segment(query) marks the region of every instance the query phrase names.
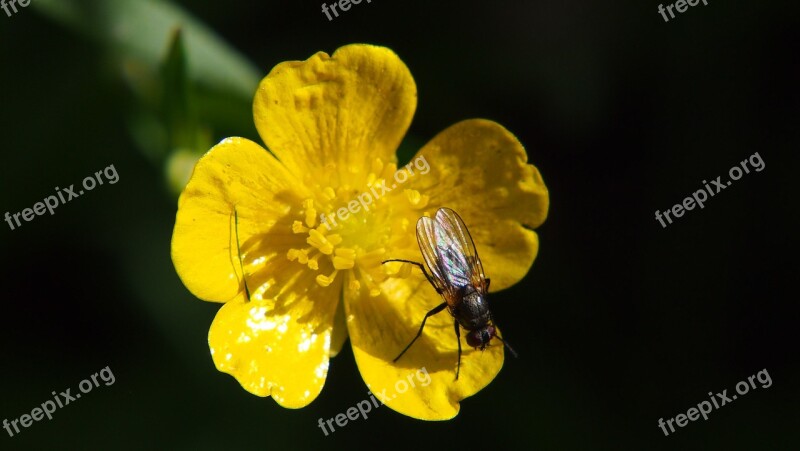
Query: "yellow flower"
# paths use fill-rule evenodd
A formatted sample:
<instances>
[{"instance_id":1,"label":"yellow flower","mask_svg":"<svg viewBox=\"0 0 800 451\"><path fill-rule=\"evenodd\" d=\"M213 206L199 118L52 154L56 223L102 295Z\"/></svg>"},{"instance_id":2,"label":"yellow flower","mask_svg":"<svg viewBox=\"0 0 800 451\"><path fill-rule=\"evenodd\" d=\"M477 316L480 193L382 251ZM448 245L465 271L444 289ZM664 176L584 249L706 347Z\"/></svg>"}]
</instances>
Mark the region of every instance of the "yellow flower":
<instances>
[{"instance_id":1,"label":"yellow flower","mask_svg":"<svg viewBox=\"0 0 800 451\"><path fill-rule=\"evenodd\" d=\"M182 281L194 295L204 300L224 303L210 328L209 343L216 368L234 376L246 390L259 396L272 396L282 407L301 408L317 398L325 381L330 357L338 353L349 335L360 372L371 391L389 407L405 415L428 420L450 419L458 413L460 400L475 394L491 381L503 365L503 347L495 340L484 352L464 345L460 378L455 380L457 344L451 316L444 312L429 318L422 336L397 363L391 362L415 334L425 313L442 301L417 268L401 263L380 264L387 258L422 261L415 237L415 221L445 205L457 211L470 228L494 292L520 281L530 268L538 250L537 228L548 214L548 192L536 168L528 163L525 150L514 136L499 124L485 120L467 120L447 128L421 149L407 170L405 183L398 183L395 153L410 124L416 106L417 90L409 70L390 49L368 45L347 45L330 56L320 52L303 62L281 62L262 81L254 98L254 117L258 132L270 151L244 138L226 138L201 158L180 198L172 242L172 259ZM396 386L424 367L431 381L398 394ZM369 205L354 213L341 209L367 192L378 194ZM387 192L370 190L386 182ZM252 295L245 296L245 280Z\"/></svg>"}]
</instances>

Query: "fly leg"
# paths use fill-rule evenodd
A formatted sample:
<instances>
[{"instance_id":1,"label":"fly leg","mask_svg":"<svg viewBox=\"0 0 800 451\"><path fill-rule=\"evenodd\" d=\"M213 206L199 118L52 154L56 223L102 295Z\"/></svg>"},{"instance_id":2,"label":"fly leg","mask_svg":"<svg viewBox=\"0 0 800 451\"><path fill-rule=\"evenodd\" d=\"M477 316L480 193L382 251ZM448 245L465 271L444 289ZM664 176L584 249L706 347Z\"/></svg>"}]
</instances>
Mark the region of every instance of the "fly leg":
<instances>
[{"instance_id":1,"label":"fly leg","mask_svg":"<svg viewBox=\"0 0 800 451\"><path fill-rule=\"evenodd\" d=\"M457 338L458 348L458 357L457 370L455 380L458 380L459 375L460 371L461 356L462 352L460 337L460 331L459 324L457 320L454 320L455 332Z\"/></svg>"},{"instance_id":2,"label":"fly leg","mask_svg":"<svg viewBox=\"0 0 800 451\"><path fill-rule=\"evenodd\" d=\"M388 262L402 262L411 264L416 266L420 268L428 281L434 288L438 294L442 293L440 289L434 283L432 277L429 275L424 266L420 263L408 260L398 259L392 259L388 260L382 261L382 265Z\"/></svg>"},{"instance_id":3,"label":"fly leg","mask_svg":"<svg viewBox=\"0 0 800 451\"><path fill-rule=\"evenodd\" d=\"M414 338L403 350L393 361L394 363L402 357L402 356L421 335L426 321L429 317L436 314L440 312L447 306L447 302L445 302L426 313L418 332Z\"/></svg>"}]
</instances>

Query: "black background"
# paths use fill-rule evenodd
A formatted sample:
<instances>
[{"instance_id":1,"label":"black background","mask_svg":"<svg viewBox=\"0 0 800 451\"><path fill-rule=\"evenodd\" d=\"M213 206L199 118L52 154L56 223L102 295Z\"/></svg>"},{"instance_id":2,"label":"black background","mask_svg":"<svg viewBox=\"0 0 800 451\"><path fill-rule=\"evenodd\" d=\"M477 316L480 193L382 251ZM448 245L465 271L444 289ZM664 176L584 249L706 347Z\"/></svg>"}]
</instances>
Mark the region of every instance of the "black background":
<instances>
[{"instance_id":1,"label":"black background","mask_svg":"<svg viewBox=\"0 0 800 451\"><path fill-rule=\"evenodd\" d=\"M348 346L333 362L322 396L305 409L289 410L243 391L232 377L215 371L207 346L207 330L219 306L194 299L178 280L168 254L177 199L165 186L162 168L151 164L135 145L123 120L132 100L99 47L28 7L10 19L0 12L0 85L1 213L24 210L62 186L114 163L121 179L14 230L1 226L3 315L0 324L0 419L17 417L107 365L115 373L115 385L100 388L12 438L0 431L1 449L354 449L390 446L395 449L797 449L800 366L797 359L798 93L798 7L792 1L703 3L665 24L654 2L487 2L375 1L358 5L331 22L320 12L321 2L179 2L267 73L272 66L359 41L391 47L410 67L420 96L409 140L422 143L456 121L477 116L496 120L517 135L550 189L551 211L539 234L542 248L529 274L521 283L492 297L492 308L521 357L509 360L488 388L462 402L460 415L448 422L421 422L382 408L325 438L316 419L330 418L365 398L366 390ZM654 211L667 209L757 151L767 167L747 175L665 229L654 219ZM757 389L666 437L656 424L690 408L766 368L774 385ZM234 132L215 129L214 141Z\"/></svg>"}]
</instances>

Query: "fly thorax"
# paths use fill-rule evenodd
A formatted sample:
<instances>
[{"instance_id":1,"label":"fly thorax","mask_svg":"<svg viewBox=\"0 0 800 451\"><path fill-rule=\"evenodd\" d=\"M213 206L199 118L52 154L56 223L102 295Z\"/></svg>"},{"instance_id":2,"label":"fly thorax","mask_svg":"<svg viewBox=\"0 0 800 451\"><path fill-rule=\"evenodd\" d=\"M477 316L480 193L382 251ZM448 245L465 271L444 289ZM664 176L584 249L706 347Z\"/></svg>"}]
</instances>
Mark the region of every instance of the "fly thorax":
<instances>
[{"instance_id":1,"label":"fly thorax","mask_svg":"<svg viewBox=\"0 0 800 451\"><path fill-rule=\"evenodd\" d=\"M490 321L490 316L488 304L482 294L469 285L462 290L461 302L455 310L454 314L458 322L467 330L474 330L484 326Z\"/></svg>"}]
</instances>

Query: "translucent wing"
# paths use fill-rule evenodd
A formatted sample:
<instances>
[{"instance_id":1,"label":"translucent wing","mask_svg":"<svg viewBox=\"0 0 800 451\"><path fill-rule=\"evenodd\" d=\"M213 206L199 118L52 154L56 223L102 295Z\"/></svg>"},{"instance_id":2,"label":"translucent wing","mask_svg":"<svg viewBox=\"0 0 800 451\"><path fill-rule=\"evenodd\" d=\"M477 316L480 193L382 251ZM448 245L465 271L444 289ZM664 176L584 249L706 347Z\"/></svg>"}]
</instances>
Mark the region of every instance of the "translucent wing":
<instances>
[{"instance_id":1,"label":"translucent wing","mask_svg":"<svg viewBox=\"0 0 800 451\"><path fill-rule=\"evenodd\" d=\"M439 260L437 246L436 230L437 228L435 221L428 217L422 217L418 220L416 229L418 243L423 257L431 275L432 281L436 289L440 292L448 299L452 298L455 294L457 290L453 286L449 285L445 276L445 268Z\"/></svg>"},{"instance_id":2,"label":"translucent wing","mask_svg":"<svg viewBox=\"0 0 800 451\"><path fill-rule=\"evenodd\" d=\"M455 299L454 295L460 289L468 285L473 285L480 293L485 293L485 279L483 269L473 241L463 221L452 209L442 208L436 212L434 219L423 217L417 222L417 236L421 251L437 288L447 294L446 299Z\"/></svg>"},{"instance_id":3,"label":"translucent wing","mask_svg":"<svg viewBox=\"0 0 800 451\"><path fill-rule=\"evenodd\" d=\"M453 276L459 275L459 281L451 280L451 283L461 286L471 283L480 292L485 293L485 275L476 247L464 222L456 212L448 208L441 208L436 212L435 219L438 226L438 231L450 245L447 249L454 249L446 254L442 254L444 248L440 248L440 258L444 259L444 255L448 255L448 260L454 263L451 267Z\"/></svg>"}]
</instances>

